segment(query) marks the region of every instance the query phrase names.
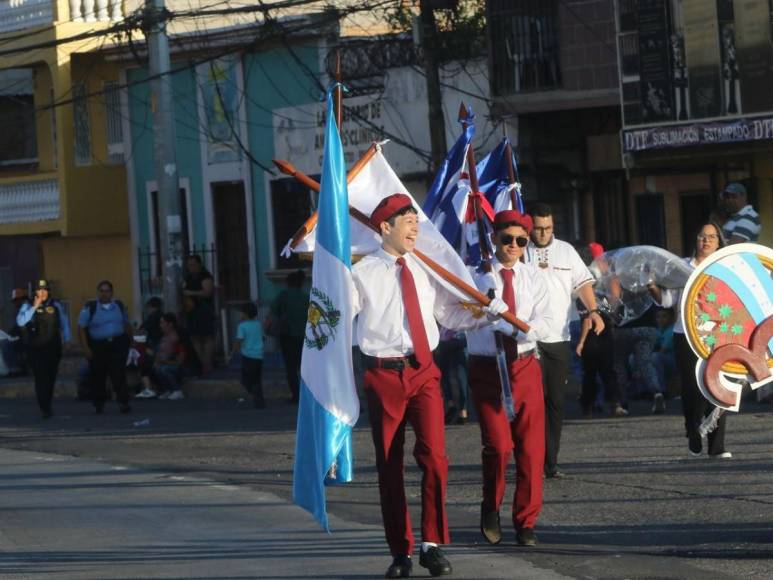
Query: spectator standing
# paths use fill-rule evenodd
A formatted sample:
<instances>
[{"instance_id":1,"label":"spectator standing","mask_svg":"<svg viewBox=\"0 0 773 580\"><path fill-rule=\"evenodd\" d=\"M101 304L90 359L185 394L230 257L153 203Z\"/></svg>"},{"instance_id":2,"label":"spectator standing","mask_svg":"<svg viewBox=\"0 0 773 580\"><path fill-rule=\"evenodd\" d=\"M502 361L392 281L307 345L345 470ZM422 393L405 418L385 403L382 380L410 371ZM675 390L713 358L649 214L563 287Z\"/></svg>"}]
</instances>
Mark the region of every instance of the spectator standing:
<instances>
[{"instance_id":1,"label":"spectator standing","mask_svg":"<svg viewBox=\"0 0 773 580\"><path fill-rule=\"evenodd\" d=\"M158 349L160 341L163 335L161 328L162 310L163 304L160 298L156 297L152 297L145 303L145 316L139 330L145 334L145 339L144 346L141 350L140 366L140 373L144 389L140 393L136 395L136 398L153 398L157 397L157 392L153 389L150 379L150 373L153 366L155 354Z\"/></svg>"},{"instance_id":2,"label":"spectator standing","mask_svg":"<svg viewBox=\"0 0 773 580\"><path fill-rule=\"evenodd\" d=\"M761 224L759 215L748 202L747 190L742 183L733 182L728 184L719 195L720 205L729 217L721 229L727 244L747 242L756 242L761 232Z\"/></svg>"},{"instance_id":3,"label":"spectator standing","mask_svg":"<svg viewBox=\"0 0 773 580\"><path fill-rule=\"evenodd\" d=\"M22 288L17 288L12 291L11 298L13 309L14 323L8 331L11 340L3 341L3 356L9 368L9 372L10 376L19 375L27 374L27 366L25 358L25 346L22 337L22 330L16 321L16 318L23 304L29 303L28 293L26 289Z\"/></svg>"},{"instance_id":4,"label":"spectator standing","mask_svg":"<svg viewBox=\"0 0 773 580\"><path fill-rule=\"evenodd\" d=\"M266 406L263 394L262 383L262 366L264 350L263 329L261 322L257 319L258 311L255 303L248 303L243 306L241 310L242 319L237 328L235 348L241 353L241 381L246 390L252 395L255 408L262 409Z\"/></svg>"},{"instance_id":5,"label":"spectator standing","mask_svg":"<svg viewBox=\"0 0 773 580\"><path fill-rule=\"evenodd\" d=\"M463 333L441 328L440 333L440 340L435 355L437 365L441 372L441 383L446 406L445 420L446 424L453 422L457 424L466 424L468 417L467 405L468 395L468 389L466 339ZM458 403L454 397L452 380L456 381L458 388Z\"/></svg>"},{"instance_id":6,"label":"spectator standing","mask_svg":"<svg viewBox=\"0 0 773 580\"><path fill-rule=\"evenodd\" d=\"M593 286L594 278L571 244L555 238L552 207L543 203L537 203L532 210L534 225L531 234L531 240L524 255L525 262L534 265L542 272L548 285L552 315L550 329L538 344L545 398L546 438L545 476L549 478L564 476L557 466L564 410L565 386L568 380L572 355L570 347L570 320L572 312L572 296L578 297L587 310L593 333L600 334L604 328L604 322L598 311Z\"/></svg>"},{"instance_id":7,"label":"spectator standing","mask_svg":"<svg viewBox=\"0 0 773 580\"><path fill-rule=\"evenodd\" d=\"M652 357L658 374L659 392L655 393L652 412L656 414L662 414L665 410L665 395L667 391L668 380L677 373L676 360L674 350L674 313L672 309L663 308L656 311L655 316L657 337L653 349Z\"/></svg>"},{"instance_id":8,"label":"spectator standing","mask_svg":"<svg viewBox=\"0 0 773 580\"><path fill-rule=\"evenodd\" d=\"M186 328L201 365L201 373L206 374L212 371L214 354L216 327L215 322L214 291L214 279L211 273L204 268L201 257L197 255L189 255L186 261L186 272L183 284L183 296L190 299L191 304L186 313Z\"/></svg>"},{"instance_id":9,"label":"spectator standing","mask_svg":"<svg viewBox=\"0 0 773 580\"><path fill-rule=\"evenodd\" d=\"M72 338L68 319L60 302L51 297L49 283L42 278L36 285L33 301L23 303L17 315L16 321L21 330L22 338L26 348L26 357L34 376L37 401L43 418L52 417L52 400L63 344Z\"/></svg>"},{"instance_id":10,"label":"spectator standing","mask_svg":"<svg viewBox=\"0 0 773 580\"><path fill-rule=\"evenodd\" d=\"M129 398L126 375L126 363L133 332L125 306L121 301L113 298L114 287L110 281L104 280L97 285L97 299L88 301L80 312L78 323L80 340L84 348L86 358L89 362L89 370L92 402L98 415L102 413L107 399L106 382L108 375L122 414L130 412Z\"/></svg>"},{"instance_id":11,"label":"spectator standing","mask_svg":"<svg viewBox=\"0 0 773 580\"><path fill-rule=\"evenodd\" d=\"M280 347L285 367L288 384L291 391L291 399L293 403L298 403L300 383L300 367L308 314L309 300L309 293L304 289L305 275L304 270L297 270L286 277L287 288L278 294L271 306L268 325L271 329L271 333L279 337Z\"/></svg>"},{"instance_id":12,"label":"spectator standing","mask_svg":"<svg viewBox=\"0 0 773 580\"><path fill-rule=\"evenodd\" d=\"M709 415L714 408L700 392L695 375L695 367L698 359L690 347L685 335L680 313L677 313L677 321L674 327L674 345L682 386L682 406L690 456L699 458L703 449L699 428L704 417ZM725 246L721 228L712 221L703 225L697 236L695 252L692 257L684 259L693 270L705 259L720 248ZM708 436L708 452L710 458L727 459L733 455L725 449L724 441L727 413L720 417L716 428ZM664 289L653 282L648 285L648 289L654 300L663 307L672 307L679 310L684 289Z\"/></svg>"},{"instance_id":13,"label":"spectator standing","mask_svg":"<svg viewBox=\"0 0 773 580\"><path fill-rule=\"evenodd\" d=\"M621 417L628 414L621 404L621 396L613 364L615 346L614 327L611 315L611 308L606 298L597 296L598 311L605 323L603 331L597 335L591 331L592 326L588 310L580 300L576 299L576 306L581 322L581 334L576 349L577 355L581 357L583 371L582 376L581 405L584 418L592 418L593 409L597 394L597 377L601 378L603 384L605 396L611 407L610 416ZM578 247L578 253L588 266L605 252L597 242Z\"/></svg>"}]
</instances>

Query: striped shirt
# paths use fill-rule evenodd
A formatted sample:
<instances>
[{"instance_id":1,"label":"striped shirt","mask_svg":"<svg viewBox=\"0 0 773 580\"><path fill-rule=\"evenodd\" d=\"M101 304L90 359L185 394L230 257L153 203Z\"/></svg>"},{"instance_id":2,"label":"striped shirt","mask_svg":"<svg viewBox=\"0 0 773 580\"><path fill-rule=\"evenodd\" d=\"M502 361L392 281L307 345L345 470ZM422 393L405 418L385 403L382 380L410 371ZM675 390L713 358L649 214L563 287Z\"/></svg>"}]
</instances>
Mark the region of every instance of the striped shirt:
<instances>
[{"instance_id":1,"label":"striped shirt","mask_svg":"<svg viewBox=\"0 0 773 580\"><path fill-rule=\"evenodd\" d=\"M751 205L747 205L730 217L723 227L723 234L728 241L734 236L740 237L745 241L752 242L756 242L760 234L761 228L761 224L758 213L753 209Z\"/></svg>"}]
</instances>

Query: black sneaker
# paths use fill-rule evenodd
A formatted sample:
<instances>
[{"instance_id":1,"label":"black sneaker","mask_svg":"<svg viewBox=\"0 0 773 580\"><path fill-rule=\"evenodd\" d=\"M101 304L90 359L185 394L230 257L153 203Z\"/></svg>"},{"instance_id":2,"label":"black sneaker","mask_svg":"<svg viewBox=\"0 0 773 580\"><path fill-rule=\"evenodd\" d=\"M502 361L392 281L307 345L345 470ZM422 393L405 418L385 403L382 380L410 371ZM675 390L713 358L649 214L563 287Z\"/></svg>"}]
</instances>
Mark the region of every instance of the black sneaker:
<instances>
[{"instance_id":1,"label":"black sneaker","mask_svg":"<svg viewBox=\"0 0 773 580\"><path fill-rule=\"evenodd\" d=\"M695 435L689 436L688 443L689 452L691 457L700 457L702 453L702 441L700 435Z\"/></svg>"},{"instance_id":2,"label":"black sneaker","mask_svg":"<svg viewBox=\"0 0 773 580\"><path fill-rule=\"evenodd\" d=\"M425 552L422 550L420 554L420 558L419 562L422 567L427 568L432 576L452 575L452 568L450 563L445 557L440 547L432 546Z\"/></svg>"},{"instance_id":3,"label":"black sneaker","mask_svg":"<svg viewBox=\"0 0 773 580\"><path fill-rule=\"evenodd\" d=\"M502 537L499 511L484 512L482 508L481 511L480 530L485 539L491 544L495 545L500 543Z\"/></svg>"},{"instance_id":4,"label":"black sneaker","mask_svg":"<svg viewBox=\"0 0 773 580\"><path fill-rule=\"evenodd\" d=\"M538 541L533 529L534 528L522 528L517 531L516 536L517 544L520 546L532 547L537 545Z\"/></svg>"},{"instance_id":5,"label":"black sneaker","mask_svg":"<svg viewBox=\"0 0 773 580\"><path fill-rule=\"evenodd\" d=\"M560 479L565 477L565 474L556 467L551 468L545 467L544 477L548 479Z\"/></svg>"},{"instance_id":6,"label":"black sneaker","mask_svg":"<svg viewBox=\"0 0 773 580\"><path fill-rule=\"evenodd\" d=\"M389 567L385 575L386 578L406 578L410 576L412 569L412 562L410 557L406 555L395 556L392 563Z\"/></svg>"}]
</instances>

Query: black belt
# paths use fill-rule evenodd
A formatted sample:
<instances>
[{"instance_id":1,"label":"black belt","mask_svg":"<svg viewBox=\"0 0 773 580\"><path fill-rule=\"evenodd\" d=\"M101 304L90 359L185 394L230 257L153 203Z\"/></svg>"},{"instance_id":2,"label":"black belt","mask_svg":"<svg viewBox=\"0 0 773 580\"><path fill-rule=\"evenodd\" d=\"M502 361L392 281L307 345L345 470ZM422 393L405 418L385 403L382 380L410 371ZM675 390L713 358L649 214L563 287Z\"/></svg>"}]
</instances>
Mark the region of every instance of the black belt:
<instances>
[{"instance_id":1,"label":"black belt","mask_svg":"<svg viewBox=\"0 0 773 580\"><path fill-rule=\"evenodd\" d=\"M535 354L535 350L536 349L532 348L523 352L519 352L516 357L512 357L508 356L508 360L519 360L527 358L532 356ZM496 360L496 356L470 354L469 357L471 359L480 359L486 362L493 362Z\"/></svg>"},{"instance_id":2,"label":"black belt","mask_svg":"<svg viewBox=\"0 0 773 580\"><path fill-rule=\"evenodd\" d=\"M92 339L91 342L96 343L111 343L119 340L127 336L124 334L123 334L103 339Z\"/></svg>"},{"instance_id":3,"label":"black belt","mask_svg":"<svg viewBox=\"0 0 773 580\"><path fill-rule=\"evenodd\" d=\"M406 357L394 357L382 358L366 355L363 352L362 357L365 367L369 369L374 368L380 368L394 370L402 370L407 367L418 368L418 363L414 354Z\"/></svg>"}]
</instances>

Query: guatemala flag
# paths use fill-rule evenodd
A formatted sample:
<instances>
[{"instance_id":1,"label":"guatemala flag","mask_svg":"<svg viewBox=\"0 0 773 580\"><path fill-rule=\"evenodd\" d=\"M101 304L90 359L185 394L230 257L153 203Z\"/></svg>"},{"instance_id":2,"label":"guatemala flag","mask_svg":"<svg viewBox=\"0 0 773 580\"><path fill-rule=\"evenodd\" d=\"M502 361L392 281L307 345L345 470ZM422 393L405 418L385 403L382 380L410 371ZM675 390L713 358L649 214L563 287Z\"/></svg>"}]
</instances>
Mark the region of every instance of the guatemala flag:
<instances>
[{"instance_id":1,"label":"guatemala flag","mask_svg":"<svg viewBox=\"0 0 773 580\"><path fill-rule=\"evenodd\" d=\"M354 380L352 360L352 335L353 325L351 255L347 184L347 174L340 137L336 126L331 88L328 92L324 153L312 274L312 284L301 368L301 386L298 412L293 487L293 499L295 503L311 512L325 530L329 532L324 486L352 481L352 430L359 416L359 401Z\"/></svg>"}]
</instances>

